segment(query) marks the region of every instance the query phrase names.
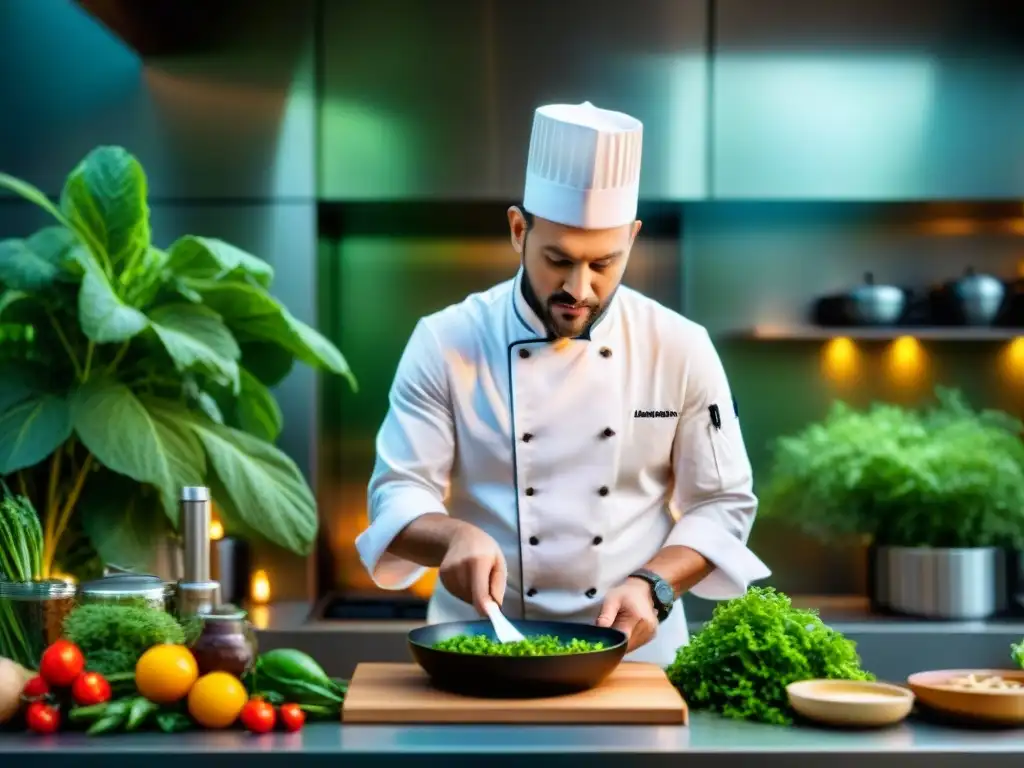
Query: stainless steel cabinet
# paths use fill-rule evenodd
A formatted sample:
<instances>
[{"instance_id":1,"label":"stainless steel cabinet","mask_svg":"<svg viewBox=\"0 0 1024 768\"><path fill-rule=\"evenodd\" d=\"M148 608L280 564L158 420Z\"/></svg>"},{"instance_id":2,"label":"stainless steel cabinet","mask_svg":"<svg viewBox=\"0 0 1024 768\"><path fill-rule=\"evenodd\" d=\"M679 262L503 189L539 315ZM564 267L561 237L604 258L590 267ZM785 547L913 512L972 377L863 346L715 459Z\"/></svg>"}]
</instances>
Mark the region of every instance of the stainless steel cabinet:
<instances>
[{"instance_id":1,"label":"stainless steel cabinet","mask_svg":"<svg viewBox=\"0 0 1024 768\"><path fill-rule=\"evenodd\" d=\"M329 200L474 199L514 199L521 194L533 109L543 103L590 101L600 106L630 112L645 122L645 161L641 196L650 199L699 199L706 193L707 3L695 0L634 0L626 4L609 0L525 0L509 3L493 0L455 0L427 3L420 0L387 0L377 3L326 2L323 37L323 97L320 128L320 197Z\"/></svg>"},{"instance_id":2,"label":"stainless steel cabinet","mask_svg":"<svg viewBox=\"0 0 1024 768\"><path fill-rule=\"evenodd\" d=\"M75 164L97 144L119 144L137 156L147 172L150 194L155 198L191 199L300 199L307 202L315 195L315 119L314 68L308 45L314 36L314 0L290 0L285 3L252 3L232 18L232 38L214 52L142 61L82 7L66 0L0 0L0 170L26 179L55 197Z\"/></svg>"},{"instance_id":3,"label":"stainless steel cabinet","mask_svg":"<svg viewBox=\"0 0 1024 768\"><path fill-rule=\"evenodd\" d=\"M873 200L1020 197L1024 192L1024 18L1017 4L952 0L826 0L715 0L714 9L712 196L735 199L860 199Z\"/></svg>"}]
</instances>

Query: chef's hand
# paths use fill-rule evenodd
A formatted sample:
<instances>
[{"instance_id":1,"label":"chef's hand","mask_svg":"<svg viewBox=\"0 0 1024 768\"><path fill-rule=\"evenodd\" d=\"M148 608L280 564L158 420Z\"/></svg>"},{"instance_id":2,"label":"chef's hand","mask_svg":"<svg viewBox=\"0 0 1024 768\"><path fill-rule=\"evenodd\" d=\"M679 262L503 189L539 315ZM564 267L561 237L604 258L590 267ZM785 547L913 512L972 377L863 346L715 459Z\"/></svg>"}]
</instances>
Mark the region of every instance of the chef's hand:
<instances>
[{"instance_id":1,"label":"chef's hand","mask_svg":"<svg viewBox=\"0 0 1024 768\"><path fill-rule=\"evenodd\" d=\"M507 578L507 566L500 548L491 536L472 525L464 524L451 539L444 558L439 567L439 575L441 582L452 595L474 606L482 616L486 616L486 604L492 600L500 606L503 600Z\"/></svg>"},{"instance_id":2,"label":"chef's hand","mask_svg":"<svg viewBox=\"0 0 1024 768\"><path fill-rule=\"evenodd\" d=\"M659 624L649 585L641 579L628 578L624 583L610 590L607 594L596 622L598 626L614 628L624 632L628 638L627 653L648 643L654 636Z\"/></svg>"}]
</instances>

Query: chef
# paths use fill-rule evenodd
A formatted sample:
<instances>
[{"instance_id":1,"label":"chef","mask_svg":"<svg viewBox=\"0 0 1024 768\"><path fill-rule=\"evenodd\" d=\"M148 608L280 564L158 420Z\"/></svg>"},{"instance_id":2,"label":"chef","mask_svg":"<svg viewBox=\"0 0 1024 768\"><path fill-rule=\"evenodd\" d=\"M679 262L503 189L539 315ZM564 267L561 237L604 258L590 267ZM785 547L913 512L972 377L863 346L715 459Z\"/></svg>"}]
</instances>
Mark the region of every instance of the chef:
<instances>
[{"instance_id":1,"label":"chef","mask_svg":"<svg viewBox=\"0 0 1024 768\"><path fill-rule=\"evenodd\" d=\"M758 507L736 406L717 352L705 328L620 283L642 223L636 219L641 165L642 123L627 115L586 104L545 106L535 110L522 206L508 209L512 248L522 257L515 277L419 320L400 359L390 393L389 409L377 437L375 466L368 487L369 525L355 542L362 561L378 586L393 590L407 589L431 567L439 568L439 581L429 603L427 623L479 619L492 599L511 618L567 621L617 627L629 636L627 659L668 665L689 638L680 596L686 592L715 601L739 596L770 571L745 545Z\"/></svg>"}]
</instances>

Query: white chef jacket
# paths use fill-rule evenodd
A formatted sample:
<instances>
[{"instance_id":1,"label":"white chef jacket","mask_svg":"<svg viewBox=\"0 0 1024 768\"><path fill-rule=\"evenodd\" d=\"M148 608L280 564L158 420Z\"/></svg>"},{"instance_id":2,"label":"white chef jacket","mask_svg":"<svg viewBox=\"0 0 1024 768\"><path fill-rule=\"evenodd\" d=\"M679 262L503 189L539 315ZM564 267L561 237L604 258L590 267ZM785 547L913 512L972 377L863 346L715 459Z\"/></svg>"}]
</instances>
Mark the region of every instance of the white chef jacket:
<instances>
[{"instance_id":1,"label":"white chef jacket","mask_svg":"<svg viewBox=\"0 0 1024 768\"><path fill-rule=\"evenodd\" d=\"M360 557L376 584L385 589L408 589L426 569L385 551L396 535L419 515L442 512L477 526L496 540L509 568L503 611L508 617L594 623L606 594L667 545L685 545L703 554L716 568L691 591L700 598L725 599L742 595L750 583L771 573L745 545L758 507L736 407L720 360L706 329L624 285L585 339L551 339L521 293L522 269L516 277L419 320L401 357L390 394L390 408L377 436L377 458L368 489L369 526L355 541ZM682 604L678 601L652 641L625 658L668 666L689 638ZM439 581L428 605L428 623L479 619L474 608L451 595Z\"/></svg>"}]
</instances>

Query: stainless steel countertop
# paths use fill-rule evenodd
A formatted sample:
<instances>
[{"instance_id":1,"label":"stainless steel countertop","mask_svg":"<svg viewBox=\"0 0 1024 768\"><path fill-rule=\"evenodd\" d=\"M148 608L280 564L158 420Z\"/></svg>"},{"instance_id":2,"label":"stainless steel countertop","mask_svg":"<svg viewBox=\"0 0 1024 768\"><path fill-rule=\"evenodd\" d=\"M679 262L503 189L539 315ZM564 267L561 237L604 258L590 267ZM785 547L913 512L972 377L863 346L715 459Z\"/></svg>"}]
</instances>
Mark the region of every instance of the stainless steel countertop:
<instances>
[{"instance_id":1,"label":"stainless steel countertop","mask_svg":"<svg viewBox=\"0 0 1024 768\"><path fill-rule=\"evenodd\" d=\"M113 767L145 764L146 768L186 763L191 768L209 765L224 766L224 759L245 758L246 764L293 766L332 762L336 765L412 765L444 757L445 765L470 765L485 759L487 767L528 762L530 767L555 761L560 765L657 765L692 766L752 765L755 758L758 768L817 766L841 768L870 764L872 768L902 767L943 768L969 760L971 768L1018 765L1024 757L1024 730L986 731L956 729L914 720L882 731L838 731L804 726L778 727L732 721L704 713L694 713L689 727L649 726L373 726L312 724L298 734L277 734L255 737L239 732L197 733L169 736L158 734L124 734L91 738L77 733L48 737L0 734L0 756L31 755L48 768L64 765Z\"/></svg>"}]
</instances>

